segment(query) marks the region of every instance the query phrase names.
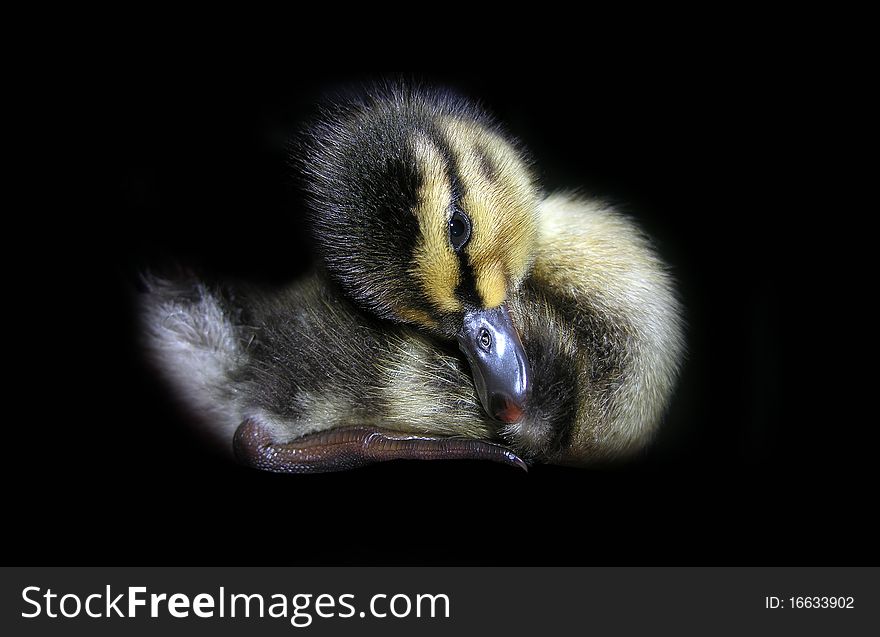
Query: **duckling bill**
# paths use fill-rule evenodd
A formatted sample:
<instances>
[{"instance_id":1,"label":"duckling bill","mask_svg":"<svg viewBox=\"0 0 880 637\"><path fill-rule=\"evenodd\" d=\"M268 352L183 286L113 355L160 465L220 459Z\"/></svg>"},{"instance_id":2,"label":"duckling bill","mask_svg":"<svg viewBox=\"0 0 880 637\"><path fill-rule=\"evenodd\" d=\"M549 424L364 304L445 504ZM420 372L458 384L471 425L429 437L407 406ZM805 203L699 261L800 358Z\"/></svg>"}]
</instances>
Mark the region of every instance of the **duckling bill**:
<instances>
[{"instance_id":1,"label":"duckling bill","mask_svg":"<svg viewBox=\"0 0 880 637\"><path fill-rule=\"evenodd\" d=\"M459 345L470 365L476 391L486 412L502 422L511 423L519 421L523 415L531 392L530 367L519 334L513 323L506 305L491 309L474 310L465 314L462 329L458 337Z\"/></svg>"},{"instance_id":2,"label":"duckling bill","mask_svg":"<svg viewBox=\"0 0 880 637\"><path fill-rule=\"evenodd\" d=\"M246 285L209 285L197 279L149 279L142 306L146 348L185 406L243 463L264 470L293 473L343 470L391 459L487 459L522 468L537 462L580 465L632 456L649 444L673 391L683 350L680 308L666 268L636 225L603 203L565 194L546 194L538 187L523 149L485 113L467 100L442 92L395 85L325 110L300 147L299 160L309 196L311 223L321 259L312 273L282 289L268 290Z\"/></svg>"}]
</instances>

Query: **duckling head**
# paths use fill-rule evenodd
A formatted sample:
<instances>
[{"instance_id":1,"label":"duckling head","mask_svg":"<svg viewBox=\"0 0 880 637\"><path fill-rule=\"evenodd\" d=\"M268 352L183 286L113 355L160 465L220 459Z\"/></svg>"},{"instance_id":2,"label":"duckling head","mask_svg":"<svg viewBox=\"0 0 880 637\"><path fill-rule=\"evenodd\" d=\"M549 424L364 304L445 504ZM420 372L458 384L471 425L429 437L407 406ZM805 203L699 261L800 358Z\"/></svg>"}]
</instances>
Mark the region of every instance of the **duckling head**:
<instances>
[{"instance_id":1,"label":"duckling head","mask_svg":"<svg viewBox=\"0 0 880 637\"><path fill-rule=\"evenodd\" d=\"M347 293L363 309L383 319L411 325L443 339L456 340L471 365L475 387L486 412L507 424L521 419L531 388L529 363L505 301L527 276L533 261L537 232L538 190L524 154L483 110L454 94L404 86L390 86L343 105L328 107L310 131L303 159L313 216L312 226L327 269Z\"/></svg>"}]
</instances>

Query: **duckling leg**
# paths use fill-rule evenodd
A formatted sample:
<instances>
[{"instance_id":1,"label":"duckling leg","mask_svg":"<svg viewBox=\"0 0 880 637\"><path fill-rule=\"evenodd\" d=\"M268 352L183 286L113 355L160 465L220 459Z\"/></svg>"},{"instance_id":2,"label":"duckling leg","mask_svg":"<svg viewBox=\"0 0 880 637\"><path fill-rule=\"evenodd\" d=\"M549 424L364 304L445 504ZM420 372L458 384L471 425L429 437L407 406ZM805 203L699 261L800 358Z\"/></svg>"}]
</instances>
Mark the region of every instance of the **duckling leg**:
<instances>
[{"instance_id":1,"label":"duckling leg","mask_svg":"<svg viewBox=\"0 0 880 637\"><path fill-rule=\"evenodd\" d=\"M238 428L234 437L234 452L241 463L254 468L279 473L317 473L347 470L385 461L399 459L436 460L441 459L467 459L490 460L527 470L526 463L510 450L500 445L481 440L423 436L367 426L355 426L341 427L304 436L288 443L274 443L265 428L252 419L247 419Z\"/></svg>"}]
</instances>

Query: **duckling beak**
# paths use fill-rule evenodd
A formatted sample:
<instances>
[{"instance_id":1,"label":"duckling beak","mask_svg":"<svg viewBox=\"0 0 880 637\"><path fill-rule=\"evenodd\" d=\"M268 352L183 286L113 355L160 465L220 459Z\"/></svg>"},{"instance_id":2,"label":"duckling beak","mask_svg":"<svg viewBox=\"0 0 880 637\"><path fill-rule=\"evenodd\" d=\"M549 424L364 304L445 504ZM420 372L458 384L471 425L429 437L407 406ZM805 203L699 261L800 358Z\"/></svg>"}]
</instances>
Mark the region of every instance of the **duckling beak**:
<instances>
[{"instance_id":1,"label":"duckling beak","mask_svg":"<svg viewBox=\"0 0 880 637\"><path fill-rule=\"evenodd\" d=\"M469 361L473 374L475 387L484 408L489 415L505 423L518 422L523 416L531 390L531 370L519 334L514 325L505 303L497 308L472 311L465 314L462 329L458 336L459 346Z\"/></svg>"}]
</instances>

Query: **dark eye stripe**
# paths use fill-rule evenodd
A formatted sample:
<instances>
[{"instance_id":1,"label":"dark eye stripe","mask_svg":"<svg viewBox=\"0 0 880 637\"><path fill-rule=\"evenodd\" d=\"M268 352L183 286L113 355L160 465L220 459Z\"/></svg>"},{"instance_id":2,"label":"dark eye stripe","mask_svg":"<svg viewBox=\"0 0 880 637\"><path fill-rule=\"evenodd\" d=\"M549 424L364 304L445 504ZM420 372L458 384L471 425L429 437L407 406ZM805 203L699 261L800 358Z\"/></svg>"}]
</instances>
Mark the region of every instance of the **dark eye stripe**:
<instances>
[{"instance_id":1,"label":"dark eye stripe","mask_svg":"<svg viewBox=\"0 0 880 637\"><path fill-rule=\"evenodd\" d=\"M461 208L461 202L465 195L464 187L459 173L454 154L447 140L439 130L433 129L430 135L432 141L442 156L446 170L451 193L451 198L450 205L457 209Z\"/></svg>"},{"instance_id":2,"label":"dark eye stripe","mask_svg":"<svg viewBox=\"0 0 880 637\"><path fill-rule=\"evenodd\" d=\"M474 146L473 150L477 161L480 172L485 180L490 183L495 180L495 172L496 170L493 162L490 158L488 150L484 144L479 143Z\"/></svg>"}]
</instances>

